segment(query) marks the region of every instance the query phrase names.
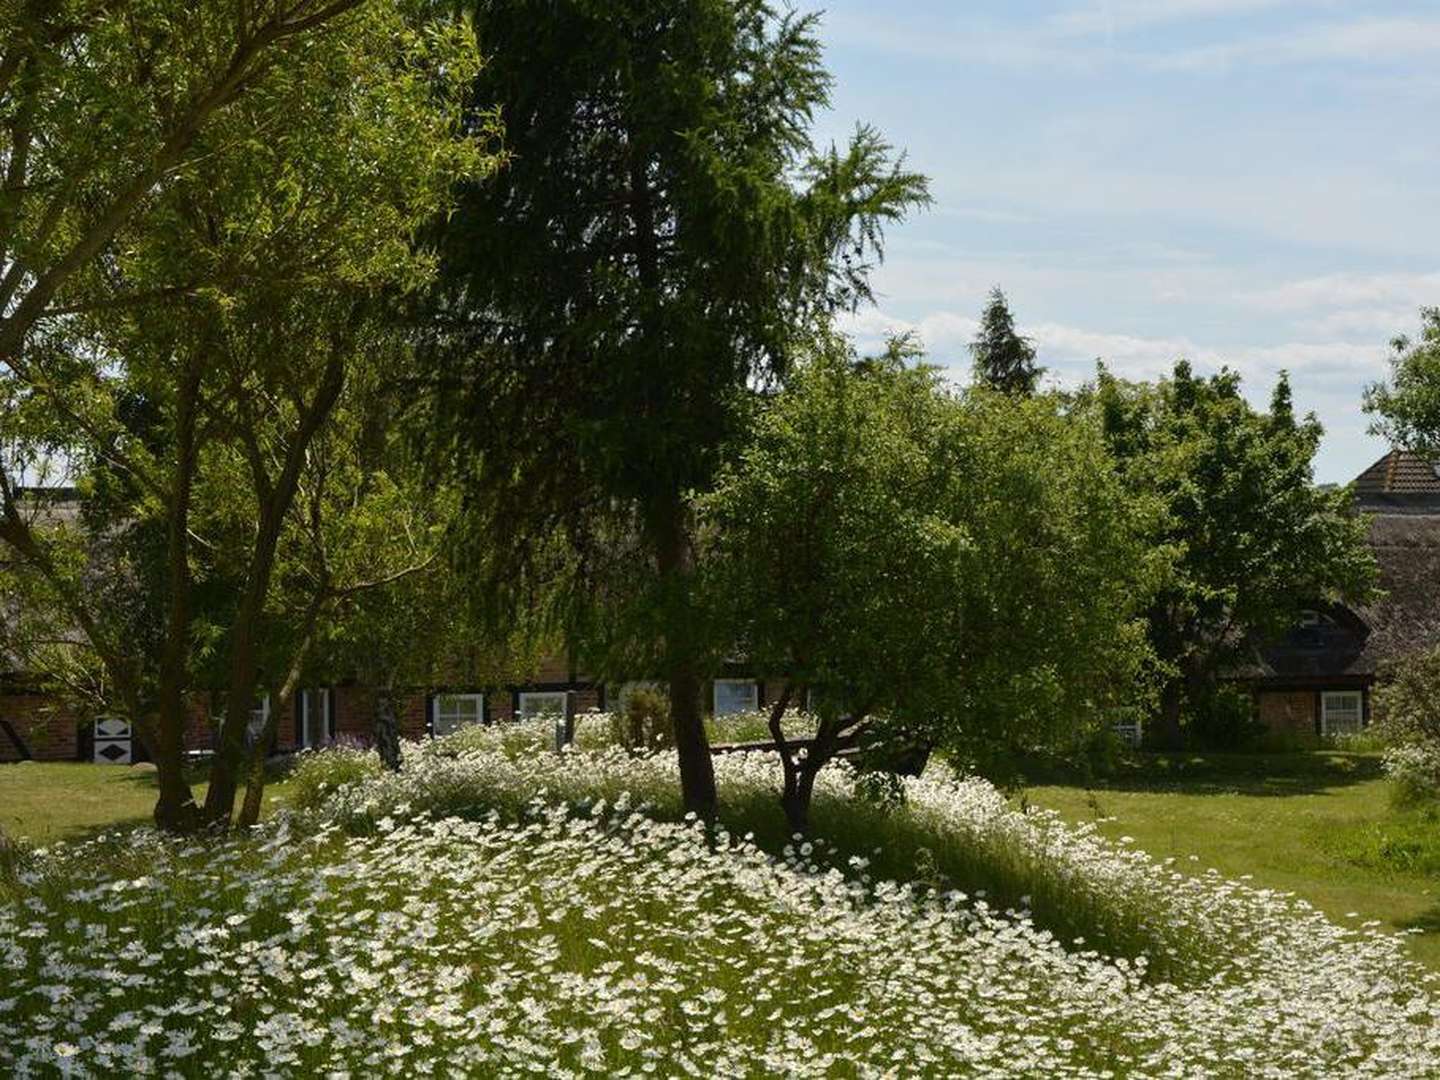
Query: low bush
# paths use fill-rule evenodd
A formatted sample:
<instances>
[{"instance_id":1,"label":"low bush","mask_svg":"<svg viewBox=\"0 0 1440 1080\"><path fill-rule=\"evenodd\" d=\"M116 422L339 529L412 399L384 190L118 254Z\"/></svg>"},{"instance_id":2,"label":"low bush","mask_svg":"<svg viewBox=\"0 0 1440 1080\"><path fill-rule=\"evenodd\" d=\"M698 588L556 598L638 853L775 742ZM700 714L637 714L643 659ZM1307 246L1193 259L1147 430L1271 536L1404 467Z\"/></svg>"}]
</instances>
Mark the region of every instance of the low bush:
<instances>
[{"instance_id":1,"label":"low bush","mask_svg":"<svg viewBox=\"0 0 1440 1080\"><path fill-rule=\"evenodd\" d=\"M1252 699L1247 689L1222 683L1190 706L1186 724L1187 741L1191 747L1201 750L1233 751L1253 747L1267 732L1267 728L1256 719Z\"/></svg>"},{"instance_id":2,"label":"low bush","mask_svg":"<svg viewBox=\"0 0 1440 1080\"><path fill-rule=\"evenodd\" d=\"M1392 799L1398 807L1412 807L1440 802L1440 747L1432 743L1411 742L1390 747L1383 756L1383 768L1390 785Z\"/></svg>"},{"instance_id":3,"label":"low bush","mask_svg":"<svg viewBox=\"0 0 1440 1080\"><path fill-rule=\"evenodd\" d=\"M648 687L640 687L633 690L626 696L624 709L610 714L610 727L611 741L633 752L653 751L673 747L673 734L668 695Z\"/></svg>"},{"instance_id":4,"label":"low bush","mask_svg":"<svg viewBox=\"0 0 1440 1080\"><path fill-rule=\"evenodd\" d=\"M288 778L289 804L302 809L310 809L320 805L341 787L378 775L385 769L377 752L356 746L337 745L316 751L306 751L297 755Z\"/></svg>"}]
</instances>

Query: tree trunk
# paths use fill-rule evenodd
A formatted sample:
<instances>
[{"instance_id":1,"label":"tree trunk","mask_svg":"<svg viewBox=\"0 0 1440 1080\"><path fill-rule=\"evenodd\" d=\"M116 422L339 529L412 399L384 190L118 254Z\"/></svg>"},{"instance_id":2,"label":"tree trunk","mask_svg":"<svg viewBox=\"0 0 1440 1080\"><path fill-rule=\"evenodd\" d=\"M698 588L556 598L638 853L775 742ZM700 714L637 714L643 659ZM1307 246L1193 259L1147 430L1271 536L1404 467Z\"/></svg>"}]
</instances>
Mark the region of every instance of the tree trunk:
<instances>
[{"instance_id":1,"label":"tree trunk","mask_svg":"<svg viewBox=\"0 0 1440 1080\"><path fill-rule=\"evenodd\" d=\"M398 713L393 683L394 679L393 673L376 693L374 719L374 736L377 751L385 768L398 773L401 766L401 755L399 735Z\"/></svg>"},{"instance_id":2,"label":"tree trunk","mask_svg":"<svg viewBox=\"0 0 1440 1080\"><path fill-rule=\"evenodd\" d=\"M786 790L781 800L791 834L807 835L810 831L810 814L815 780L824 763L808 757L794 770L793 780L787 776Z\"/></svg>"},{"instance_id":3,"label":"tree trunk","mask_svg":"<svg viewBox=\"0 0 1440 1080\"><path fill-rule=\"evenodd\" d=\"M149 726L153 734L147 745L156 768L156 777L160 792L152 815L156 826L165 832L186 833L195 831L201 823L200 813L189 784L185 777L185 761L183 740L183 726L174 726L159 716L155 716Z\"/></svg>"},{"instance_id":4,"label":"tree trunk","mask_svg":"<svg viewBox=\"0 0 1440 1080\"><path fill-rule=\"evenodd\" d=\"M1178 678L1167 681L1161 691L1160 744L1167 749L1180 749L1182 744L1181 717L1183 698L1183 683Z\"/></svg>"},{"instance_id":5,"label":"tree trunk","mask_svg":"<svg viewBox=\"0 0 1440 1080\"><path fill-rule=\"evenodd\" d=\"M684 808L708 821L714 819L718 803L713 763L703 722L700 698L701 680L694 647L690 590L691 556L683 501L677 492L660 505L653 527L658 565L667 604L665 639L671 714L681 780Z\"/></svg>"},{"instance_id":6,"label":"tree trunk","mask_svg":"<svg viewBox=\"0 0 1440 1080\"><path fill-rule=\"evenodd\" d=\"M228 712L221 729L204 810L206 820L223 826L230 822L245 757L245 732L248 725L249 702L253 699L258 670L256 637L272 577L280 532L299 485L300 473L313 439L330 414L344 384L344 342L337 340L314 399L305 411L286 453L283 469L272 485L257 479L261 505L260 518L247 577L231 628Z\"/></svg>"},{"instance_id":7,"label":"tree trunk","mask_svg":"<svg viewBox=\"0 0 1440 1080\"><path fill-rule=\"evenodd\" d=\"M251 749L246 765L246 781L245 794L236 824L241 828L252 828L258 823L263 805L263 795L265 787L266 746L268 742L271 724L267 723L265 731Z\"/></svg>"},{"instance_id":8,"label":"tree trunk","mask_svg":"<svg viewBox=\"0 0 1440 1080\"><path fill-rule=\"evenodd\" d=\"M189 510L198 451L195 428L200 386L200 346L186 357L187 365L178 384L175 436L175 467L167 525L167 586L169 593L159 674L159 715L152 749L161 791L154 815L157 825L169 831L187 831L197 826L200 814L184 776L184 733L188 719L187 698L191 618L190 611L191 579L189 564Z\"/></svg>"}]
</instances>

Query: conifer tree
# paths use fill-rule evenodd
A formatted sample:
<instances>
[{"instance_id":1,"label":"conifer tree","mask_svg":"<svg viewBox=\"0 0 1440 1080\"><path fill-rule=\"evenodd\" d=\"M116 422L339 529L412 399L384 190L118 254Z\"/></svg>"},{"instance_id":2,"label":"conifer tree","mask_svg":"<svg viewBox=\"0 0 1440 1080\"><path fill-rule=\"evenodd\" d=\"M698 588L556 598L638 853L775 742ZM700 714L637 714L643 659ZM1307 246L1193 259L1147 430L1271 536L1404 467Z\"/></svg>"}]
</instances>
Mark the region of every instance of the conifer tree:
<instances>
[{"instance_id":1,"label":"conifer tree","mask_svg":"<svg viewBox=\"0 0 1440 1080\"><path fill-rule=\"evenodd\" d=\"M974 362L975 380L1009 395L1030 396L1035 392L1037 381L1043 370L1035 362L1035 350L1030 340L1018 334L1005 295L997 286L991 292L989 301L981 319L980 329L970 348Z\"/></svg>"},{"instance_id":2,"label":"conifer tree","mask_svg":"<svg viewBox=\"0 0 1440 1080\"><path fill-rule=\"evenodd\" d=\"M924 178L907 171L875 131L861 127L847 147L819 149L808 129L830 94L813 16L779 13L760 0L476 0L470 10L486 66L476 83L475 100L501 106L510 161L494 178L468 186L442 237L445 289L438 324L435 425L464 485L482 597L494 601L500 626L519 605L558 595L544 571L559 565L576 585L551 601L571 641L583 644L582 622L611 639L604 652L668 681L685 804L702 815L714 812L716 789L698 703L706 663L692 598L695 552L690 496L705 488L746 421L756 383L783 379L791 354L837 311L869 300L868 269L879 255L882 227L928 200ZM599 603L604 560L627 580ZM604 676L623 666L591 650L588 668Z\"/></svg>"}]
</instances>

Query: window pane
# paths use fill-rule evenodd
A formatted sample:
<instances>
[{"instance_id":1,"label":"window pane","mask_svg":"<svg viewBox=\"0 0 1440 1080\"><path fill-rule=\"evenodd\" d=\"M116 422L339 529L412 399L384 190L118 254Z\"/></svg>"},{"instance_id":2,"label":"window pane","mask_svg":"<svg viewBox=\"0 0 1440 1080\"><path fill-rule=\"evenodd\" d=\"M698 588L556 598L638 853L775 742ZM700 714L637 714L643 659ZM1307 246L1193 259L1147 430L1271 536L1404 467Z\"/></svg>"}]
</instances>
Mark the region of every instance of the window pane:
<instances>
[{"instance_id":1,"label":"window pane","mask_svg":"<svg viewBox=\"0 0 1440 1080\"><path fill-rule=\"evenodd\" d=\"M758 686L753 680L716 680L714 684L714 712L716 717L754 710L758 707Z\"/></svg>"},{"instance_id":2,"label":"window pane","mask_svg":"<svg viewBox=\"0 0 1440 1080\"><path fill-rule=\"evenodd\" d=\"M565 694L561 692L521 692L520 697L520 714L522 718L529 719L544 715L563 716L565 711Z\"/></svg>"},{"instance_id":3,"label":"window pane","mask_svg":"<svg viewBox=\"0 0 1440 1080\"><path fill-rule=\"evenodd\" d=\"M1363 708L1362 695L1356 692L1329 692L1322 696L1322 727L1324 735L1332 735L1356 732L1362 729L1363 721Z\"/></svg>"},{"instance_id":4,"label":"window pane","mask_svg":"<svg viewBox=\"0 0 1440 1080\"><path fill-rule=\"evenodd\" d=\"M434 700L434 710L433 727L436 736L448 734L462 727L483 723L483 694L452 694L437 696Z\"/></svg>"}]
</instances>

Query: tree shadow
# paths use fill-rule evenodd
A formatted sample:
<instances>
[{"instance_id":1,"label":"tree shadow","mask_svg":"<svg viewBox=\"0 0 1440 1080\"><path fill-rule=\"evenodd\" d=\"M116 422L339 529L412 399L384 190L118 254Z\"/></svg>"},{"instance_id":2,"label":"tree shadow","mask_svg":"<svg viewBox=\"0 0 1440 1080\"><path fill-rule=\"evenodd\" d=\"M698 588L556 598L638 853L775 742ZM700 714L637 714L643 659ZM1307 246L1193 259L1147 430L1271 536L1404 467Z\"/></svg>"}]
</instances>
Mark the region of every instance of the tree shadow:
<instances>
[{"instance_id":1,"label":"tree shadow","mask_svg":"<svg viewBox=\"0 0 1440 1080\"><path fill-rule=\"evenodd\" d=\"M1333 750L1312 750L1277 753L1138 752L1111 763L1083 765L1037 760L1020 763L1021 781L1028 786L1076 786L1109 791L1282 797L1326 793L1338 789L1383 778L1380 759L1375 755Z\"/></svg>"},{"instance_id":2,"label":"tree shadow","mask_svg":"<svg viewBox=\"0 0 1440 1080\"><path fill-rule=\"evenodd\" d=\"M1425 935L1440 933L1440 901L1421 913L1409 919L1396 921L1395 925L1403 930L1419 930Z\"/></svg>"}]
</instances>

